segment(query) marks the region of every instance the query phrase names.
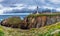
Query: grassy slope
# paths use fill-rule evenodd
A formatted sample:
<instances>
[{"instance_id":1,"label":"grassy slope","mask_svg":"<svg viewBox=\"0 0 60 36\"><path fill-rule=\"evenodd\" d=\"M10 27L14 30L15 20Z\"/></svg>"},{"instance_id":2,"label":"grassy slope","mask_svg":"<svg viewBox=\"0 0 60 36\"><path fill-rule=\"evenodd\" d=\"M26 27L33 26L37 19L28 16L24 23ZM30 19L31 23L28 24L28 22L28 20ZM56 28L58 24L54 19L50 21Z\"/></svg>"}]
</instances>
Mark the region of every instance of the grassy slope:
<instances>
[{"instance_id":1,"label":"grassy slope","mask_svg":"<svg viewBox=\"0 0 60 36\"><path fill-rule=\"evenodd\" d=\"M26 17L32 17L43 16L57 16L58 15L59 17L60 13L56 14L31 14Z\"/></svg>"},{"instance_id":2,"label":"grassy slope","mask_svg":"<svg viewBox=\"0 0 60 36\"><path fill-rule=\"evenodd\" d=\"M51 25L39 28L33 28L29 30L25 30L17 29L9 28L2 26L0 26L0 36L60 36L59 33L60 35L60 22L52 25Z\"/></svg>"}]
</instances>

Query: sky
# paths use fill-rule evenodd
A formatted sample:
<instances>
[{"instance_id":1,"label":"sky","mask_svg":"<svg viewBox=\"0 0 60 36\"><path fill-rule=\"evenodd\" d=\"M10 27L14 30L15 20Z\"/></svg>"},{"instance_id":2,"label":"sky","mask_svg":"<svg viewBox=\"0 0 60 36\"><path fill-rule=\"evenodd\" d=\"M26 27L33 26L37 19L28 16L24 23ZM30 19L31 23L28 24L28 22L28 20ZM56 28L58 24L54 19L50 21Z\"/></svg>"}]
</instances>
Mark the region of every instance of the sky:
<instances>
[{"instance_id":1,"label":"sky","mask_svg":"<svg viewBox=\"0 0 60 36\"><path fill-rule=\"evenodd\" d=\"M22 9L27 10L35 10L38 5L40 9L41 8L45 8L52 9L57 9L55 10L60 11L60 0L0 0L0 15L27 15L30 13L9 13L7 12L12 12L14 10L24 10ZM7 14L7 13L8 13L9 14Z\"/></svg>"}]
</instances>

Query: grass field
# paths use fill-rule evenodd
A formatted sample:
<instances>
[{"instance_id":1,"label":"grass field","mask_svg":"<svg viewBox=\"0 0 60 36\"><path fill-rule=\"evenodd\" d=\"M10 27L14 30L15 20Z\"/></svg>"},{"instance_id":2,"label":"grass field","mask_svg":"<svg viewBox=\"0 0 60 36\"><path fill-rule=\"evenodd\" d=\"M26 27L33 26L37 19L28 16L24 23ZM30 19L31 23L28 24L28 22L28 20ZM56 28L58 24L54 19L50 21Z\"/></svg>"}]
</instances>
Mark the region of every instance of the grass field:
<instances>
[{"instance_id":1,"label":"grass field","mask_svg":"<svg viewBox=\"0 0 60 36\"><path fill-rule=\"evenodd\" d=\"M34 28L27 30L18 29L14 28L5 27L0 25L0 36L60 36L60 22L57 23L52 25L51 25L39 28Z\"/></svg>"},{"instance_id":2,"label":"grass field","mask_svg":"<svg viewBox=\"0 0 60 36\"><path fill-rule=\"evenodd\" d=\"M55 14L54 13L50 14L31 14L26 17L32 17L43 16L60 16L60 13Z\"/></svg>"}]
</instances>

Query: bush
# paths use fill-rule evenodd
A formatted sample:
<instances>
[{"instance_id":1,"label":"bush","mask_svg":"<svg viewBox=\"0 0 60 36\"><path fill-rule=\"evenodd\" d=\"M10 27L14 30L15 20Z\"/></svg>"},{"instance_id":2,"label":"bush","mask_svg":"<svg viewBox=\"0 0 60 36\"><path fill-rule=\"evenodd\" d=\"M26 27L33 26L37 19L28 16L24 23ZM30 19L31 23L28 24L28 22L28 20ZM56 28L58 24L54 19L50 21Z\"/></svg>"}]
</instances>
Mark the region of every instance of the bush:
<instances>
[{"instance_id":1,"label":"bush","mask_svg":"<svg viewBox=\"0 0 60 36\"><path fill-rule=\"evenodd\" d=\"M2 31L0 31L0 36L4 36L4 32Z\"/></svg>"},{"instance_id":2,"label":"bush","mask_svg":"<svg viewBox=\"0 0 60 36\"><path fill-rule=\"evenodd\" d=\"M10 24L20 24L21 20L20 17L10 17L9 19L8 17L7 23Z\"/></svg>"},{"instance_id":3,"label":"bush","mask_svg":"<svg viewBox=\"0 0 60 36\"><path fill-rule=\"evenodd\" d=\"M0 28L0 36L4 36L4 33L2 28Z\"/></svg>"}]
</instances>

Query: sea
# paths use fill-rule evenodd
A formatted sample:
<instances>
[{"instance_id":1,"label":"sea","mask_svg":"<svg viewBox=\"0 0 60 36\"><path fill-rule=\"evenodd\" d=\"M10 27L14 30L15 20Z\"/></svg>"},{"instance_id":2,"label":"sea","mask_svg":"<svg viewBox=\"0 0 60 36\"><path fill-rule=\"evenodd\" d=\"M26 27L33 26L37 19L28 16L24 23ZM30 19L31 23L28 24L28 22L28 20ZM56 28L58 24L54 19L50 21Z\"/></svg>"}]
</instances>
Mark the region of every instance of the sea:
<instances>
[{"instance_id":1,"label":"sea","mask_svg":"<svg viewBox=\"0 0 60 36\"><path fill-rule=\"evenodd\" d=\"M1 21L9 17L18 16L23 20L27 15L0 15L0 21Z\"/></svg>"}]
</instances>

